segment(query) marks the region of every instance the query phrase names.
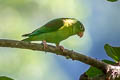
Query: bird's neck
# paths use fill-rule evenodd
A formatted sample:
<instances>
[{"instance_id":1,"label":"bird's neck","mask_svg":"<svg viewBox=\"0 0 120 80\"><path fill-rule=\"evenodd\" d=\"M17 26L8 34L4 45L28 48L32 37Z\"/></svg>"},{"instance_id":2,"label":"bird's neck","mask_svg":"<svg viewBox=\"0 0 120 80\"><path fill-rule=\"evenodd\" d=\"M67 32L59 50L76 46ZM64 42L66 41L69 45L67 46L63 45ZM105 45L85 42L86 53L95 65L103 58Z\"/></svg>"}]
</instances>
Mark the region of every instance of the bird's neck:
<instances>
[{"instance_id":1,"label":"bird's neck","mask_svg":"<svg viewBox=\"0 0 120 80\"><path fill-rule=\"evenodd\" d=\"M72 26L72 30L71 33L72 35L76 35L79 31L79 29L78 29L74 26Z\"/></svg>"}]
</instances>

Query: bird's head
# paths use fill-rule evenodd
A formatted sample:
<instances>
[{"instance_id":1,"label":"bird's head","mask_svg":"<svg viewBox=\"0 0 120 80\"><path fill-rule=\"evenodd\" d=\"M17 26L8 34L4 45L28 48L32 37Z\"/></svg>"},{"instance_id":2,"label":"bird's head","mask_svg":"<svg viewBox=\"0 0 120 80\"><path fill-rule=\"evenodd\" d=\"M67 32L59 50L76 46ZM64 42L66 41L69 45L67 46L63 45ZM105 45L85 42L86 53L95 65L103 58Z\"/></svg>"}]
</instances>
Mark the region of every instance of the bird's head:
<instances>
[{"instance_id":1,"label":"bird's head","mask_svg":"<svg viewBox=\"0 0 120 80\"><path fill-rule=\"evenodd\" d=\"M78 30L79 30L77 34L79 37L82 37L84 34L85 29L83 24L79 21L78 20L78 24L77 27L78 25Z\"/></svg>"},{"instance_id":2,"label":"bird's head","mask_svg":"<svg viewBox=\"0 0 120 80\"><path fill-rule=\"evenodd\" d=\"M73 34L76 34L80 37L82 37L84 34L85 29L83 24L81 22L74 18L62 18L64 23L64 25L68 26L66 27L72 26L73 30L72 28L73 32Z\"/></svg>"}]
</instances>

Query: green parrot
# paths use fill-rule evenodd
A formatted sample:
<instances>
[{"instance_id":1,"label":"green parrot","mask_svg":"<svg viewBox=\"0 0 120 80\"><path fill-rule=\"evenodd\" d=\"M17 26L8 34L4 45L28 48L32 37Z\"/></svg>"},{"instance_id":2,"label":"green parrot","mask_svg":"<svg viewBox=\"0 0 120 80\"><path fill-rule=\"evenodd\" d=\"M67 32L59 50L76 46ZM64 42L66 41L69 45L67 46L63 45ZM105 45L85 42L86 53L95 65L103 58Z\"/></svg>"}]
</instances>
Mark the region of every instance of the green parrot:
<instances>
[{"instance_id":1,"label":"green parrot","mask_svg":"<svg viewBox=\"0 0 120 80\"><path fill-rule=\"evenodd\" d=\"M85 29L82 23L76 19L74 18L59 18L52 20L46 24L32 32L27 34L21 35L24 37L28 37L22 40L23 41L29 41L27 42L34 41L42 41L42 42L44 46L45 49L47 46L46 42L53 43L55 43L57 47L61 48L59 49L65 49L61 46L59 46L60 42L64 40L73 35L77 35L76 34L81 37L82 37L85 30Z\"/></svg>"}]
</instances>

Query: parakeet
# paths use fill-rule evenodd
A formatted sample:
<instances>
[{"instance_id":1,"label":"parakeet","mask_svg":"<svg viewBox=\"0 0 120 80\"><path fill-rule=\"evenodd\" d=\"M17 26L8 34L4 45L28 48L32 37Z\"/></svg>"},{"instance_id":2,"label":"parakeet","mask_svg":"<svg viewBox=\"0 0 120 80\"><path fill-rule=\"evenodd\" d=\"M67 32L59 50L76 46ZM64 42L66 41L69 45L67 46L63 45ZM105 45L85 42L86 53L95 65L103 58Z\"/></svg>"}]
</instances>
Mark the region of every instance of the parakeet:
<instances>
[{"instance_id":1,"label":"parakeet","mask_svg":"<svg viewBox=\"0 0 120 80\"><path fill-rule=\"evenodd\" d=\"M82 37L85 30L85 29L82 23L76 19L74 18L58 18L53 20L52 20L39 28L32 32L27 34L21 35L24 37L29 37L22 40L23 41L30 41L28 42L33 41L43 41L44 48L48 47L47 46L46 42L53 43L55 43L57 47L63 48L59 46L60 42L64 40L73 35L77 35L76 34L81 37Z\"/></svg>"}]
</instances>

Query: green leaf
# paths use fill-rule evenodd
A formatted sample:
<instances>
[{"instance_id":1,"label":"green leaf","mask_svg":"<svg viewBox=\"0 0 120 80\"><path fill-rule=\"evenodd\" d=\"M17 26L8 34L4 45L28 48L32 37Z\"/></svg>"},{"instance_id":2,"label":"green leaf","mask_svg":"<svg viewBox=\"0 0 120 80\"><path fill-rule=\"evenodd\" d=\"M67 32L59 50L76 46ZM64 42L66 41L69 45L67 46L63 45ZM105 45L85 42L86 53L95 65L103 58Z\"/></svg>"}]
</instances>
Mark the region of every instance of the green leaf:
<instances>
[{"instance_id":1,"label":"green leaf","mask_svg":"<svg viewBox=\"0 0 120 80\"><path fill-rule=\"evenodd\" d=\"M105 75L104 74L101 70L96 68L97 67L92 67L92 66L86 71L86 75L90 78L93 78L101 75ZM111 65L115 64L115 62L108 60L101 60L104 62L109 64L113 64Z\"/></svg>"},{"instance_id":2,"label":"green leaf","mask_svg":"<svg viewBox=\"0 0 120 80\"><path fill-rule=\"evenodd\" d=\"M113 64L117 64L115 62L108 60L101 60L104 62L108 64L115 65Z\"/></svg>"},{"instance_id":3,"label":"green leaf","mask_svg":"<svg viewBox=\"0 0 120 80\"><path fill-rule=\"evenodd\" d=\"M108 0L106 1L113 2L119 1L117 0Z\"/></svg>"},{"instance_id":4,"label":"green leaf","mask_svg":"<svg viewBox=\"0 0 120 80\"><path fill-rule=\"evenodd\" d=\"M104 74L103 72L95 67L93 67L91 66L86 73L86 75L90 78L91 78Z\"/></svg>"},{"instance_id":5,"label":"green leaf","mask_svg":"<svg viewBox=\"0 0 120 80\"><path fill-rule=\"evenodd\" d=\"M0 76L0 80L14 80L10 78L5 76Z\"/></svg>"},{"instance_id":6,"label":"green leaf","mask_svg":"<svg viewBox=\"0 0 120 80\"><path fill-rule=\"evenodd\" d=\"M120 47L113 47L108 44L105 44L104 48L108 56L110 57L117 62L120 61Z\"/></svg>"}]
</instances>

